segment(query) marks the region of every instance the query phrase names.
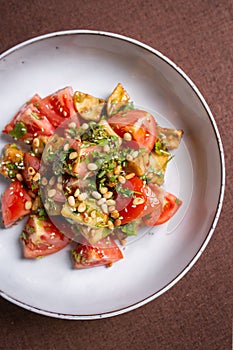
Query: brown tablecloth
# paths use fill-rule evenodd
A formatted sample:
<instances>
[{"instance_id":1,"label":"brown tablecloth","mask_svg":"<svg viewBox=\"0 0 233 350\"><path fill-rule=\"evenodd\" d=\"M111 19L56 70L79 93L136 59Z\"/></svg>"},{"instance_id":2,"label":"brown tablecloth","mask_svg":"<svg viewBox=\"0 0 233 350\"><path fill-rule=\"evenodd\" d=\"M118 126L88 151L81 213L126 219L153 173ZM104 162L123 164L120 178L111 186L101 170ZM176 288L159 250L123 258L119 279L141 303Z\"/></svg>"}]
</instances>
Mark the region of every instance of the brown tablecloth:
<instances>
[{"instance_id":1,"label":"brown tablecloth","mask_svg":"<svg viewBox=\"0 0 233 350\"><path fill-rule=\"evenodd\" d=\"M0 349L4 350L64 349L115 349L192 350L197 349L226 350L231 348L232 266L232 247L233 185L232 180L233 118L232 114L233 48L233 16L231 0L143 0L115 1L111 0L55 1L34 1L0 0L0 53L14 45L25 40L45 33L67 29L92 29L119 33L139 40L159 50L179 65L198 86L214 114L222 139L225 151L227 185L222 213L214 234L205 252L187 275L171 289L157 299L142 307L129 313L107 319L91 321L70 321L55 319L35 314L14 305L4 299L0 299Z\"/></svg>"}]
</instances>

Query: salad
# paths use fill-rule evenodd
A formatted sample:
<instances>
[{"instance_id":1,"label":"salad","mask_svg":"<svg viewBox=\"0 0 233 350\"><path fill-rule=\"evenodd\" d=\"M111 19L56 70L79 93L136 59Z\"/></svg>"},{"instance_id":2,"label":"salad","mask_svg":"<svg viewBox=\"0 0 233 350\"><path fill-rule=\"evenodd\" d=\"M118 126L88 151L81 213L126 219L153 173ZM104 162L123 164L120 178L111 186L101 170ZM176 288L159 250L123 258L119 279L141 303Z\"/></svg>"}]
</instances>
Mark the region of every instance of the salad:
<instances>
[{"instance_id":1,"label":"salad","mask_svg":"<svg viewBox=\"0 0 233 350\"><path fill-rule=\"evenodd\" d=\"M136 235L139 228L143 226L152 226L164 224L174 215L182 203L176 196L166 191L163 187L166 169L173 156L170 152L179 146L183 131L164 128L157 124L153 115L135 107L124 87L119 83L106 100L66 87L44 98L36 94L24 104L10 122L5 126L3 133L9 135L9 142L3 149L0 164L0 173L11 181L2 196L2 221L5 228L11 227L24 217L28 216L26 224L20 235L25 258L37 258L56 253L70 244L74 269L103 265L110 266L115 262L123 258L121 247L129 236Z\"/></svg>"}]
</instances>

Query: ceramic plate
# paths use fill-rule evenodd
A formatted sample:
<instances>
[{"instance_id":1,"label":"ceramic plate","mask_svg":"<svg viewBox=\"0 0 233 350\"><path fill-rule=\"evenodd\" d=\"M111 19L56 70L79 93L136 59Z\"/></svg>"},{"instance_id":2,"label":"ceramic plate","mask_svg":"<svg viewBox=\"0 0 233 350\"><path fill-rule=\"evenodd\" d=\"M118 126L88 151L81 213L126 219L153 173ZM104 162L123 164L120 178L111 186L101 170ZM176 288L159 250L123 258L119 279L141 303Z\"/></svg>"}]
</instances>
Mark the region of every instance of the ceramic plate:
<instances>
[{"instance_id":1,"label":"ceramic plate","mask_svg":"<svg viewBox=\"0 0 233 350\"><path fill-rule=\"evenodd\" d=\"M69 85L76 89L99 97L106 98L118 82L122 83L137 106L141 106L151 112L161 126L184 129L184 136L179 148L175 152L175 157L169 165L164 186L166 190L178 196L183 202L182 207L168 223L157 227L142 230L136 238L129 240L123 250L124 259L110 268L100 267L87 270L74 270L69 256L70 252L68 247L59 253L34 261L23 259L19 237L25 221L9 229L1 229L0 240L0 286L1 296L22 307L41 314L66 319L92 319L117 315L134 309L156 298L169 289L182 278L198 259L208 243L217 223L222 204L224 188L224 161L222 145L215 121L203 97L187 76L173 63L157 51L135 40L115 34L83 30L54 33L33 39L16 46L0 56L0 125L1 129L12 117L20 106L36 92L43 96ZM1 177L0 192L4 192L8 182ZM1 148L9 139L1 135Z\"/></svg>"}]
</instances>

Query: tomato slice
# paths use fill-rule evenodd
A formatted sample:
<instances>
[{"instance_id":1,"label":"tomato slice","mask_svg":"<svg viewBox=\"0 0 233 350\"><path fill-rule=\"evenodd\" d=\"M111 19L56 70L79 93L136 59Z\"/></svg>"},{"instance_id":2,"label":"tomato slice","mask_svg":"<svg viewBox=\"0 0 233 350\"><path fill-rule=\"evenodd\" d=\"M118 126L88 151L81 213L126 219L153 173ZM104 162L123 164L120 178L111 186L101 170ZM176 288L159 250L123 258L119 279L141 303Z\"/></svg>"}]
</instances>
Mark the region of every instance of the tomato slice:
<instances>
[{"instance_id":1,"label":"tomato slice","mask_svg":"<svg viewBox=\"0 0 233 350\"><path fill-rule=\"evenodd\" d=\"M27 109L30 104L36 104L41 98L38 94L34 94L31 99L24 104L19 110L10 122L10 123L6 125L4 130L3 131L3 132L8 134L9 132L9 131L13 130L16 122L20 115L22 115L25 110Z\"/></svg>"},{"instance_id":2,"label":"tomato slice","mask_svg":"<svg viewBox=\"0 0 233 350\"><path fill-rule=\"evenodd\" d=\"M182 201L172 194L168 193L165 193L165 195L161 215L160 213L159 217L153 212L150 213L144 217L143 218L143 222L148 226L153 226L160 225L168 221L177 211L181 205Z\"/></svg>"},{"instance_id":3,"label":"tomato slice","mask_svg":"<svg viewBox=\"0 0 233 350\"><path fill-rule=\"evenodd\" d=\"M141 110L131 110L126 112L122 111L118 113L109 119L108 122L110 125L119 136L123 138L124 134L127 132L131 134L133 140L137 142L139 146L148 150L150 152L153 148L157 138L157 128L155 120L153 116L149 113L145 111Z\"/></svg>"},{"instance_id":4,"label":"tomato slice","mask_svg":"<svg viewBox=\"0 0 233 350\"><path fill-rule=\"evenodd\" d=\"M27 191L23 186L21 182L17 180L14 180L8 187L4 193L2 197L2 215L3 223L6 228L11 226L18 220L22 217L30 213L30 210L25 209L25 204L27 201L31 201L31 197L29 195Z\"/></svg>"},{"instance_id":5,"label":"tomato slice","mask_svg":"<svg viewBox=\"0 0 233 350\"><path fill-rule=\"evenodd\" d=\"M38 171L39 173L40 165L40 160L35 156L29 153L25 153L24 156L24 168L22 171L22 175L25 182L28 188L34 192L37 193L39 188L39 182L37 181L33 181L33 177L35 176Z\"/></svg>"},{"instance_id":6,"label":"tomato slice","mask_svg":"<svg viewBox=\"0 0 233 350\"><path fill-rule=\"evenodd\" d=\"M74 268L77 269L87 268L97 266L106 265L110 265L115 262L123 258L123 254L115 242L111 237L106 237L98 242L96 245L92 246L84 239L79 243L76 246L72 253L74 264Z\"/></svg>"},{"instance_id":7,"label":"tomato slice","mask_svg":"<svg viewBox=\"0 0 233 350\"><path fill-rule=\"evenodd\" d=\"M152 211L156 212L160 215L162 206L161 201L153 190L148 186L139 178L140 177L135 176L131 179L126 181L126 183L122 185L122 189L119 190L115 198L116 202L116 208L119 212L121 218L121 224L125 224L137 219L139 219L152 212Z\"/></svg>"},{"instance_id":8,"label":"tomato slice","mask_svg":"<svg viewBox=\"0 0 233 350\"><path fill-rule=\"evenodd\" d=\"M24 229L21 239L23 243L24 251L24 258L35 258L49 255L59 251L65 247L70 243L70 239L62 234L54 224L50 220L49 218L40 217L39 215L31 215L28 220Z\"/></svg>"},{"instance_id":9,"label":"tomato slice","mask_svg":"<svg viewBox=\"0 0 233 350\"><path fill-rule=\"evenodd\" d=\"M67 119L77 115L77 112L75 111L73 99L73 91L71 87L67 87L60 90L40 100L38 104L38 108L42 114L46 116L50 122L54 127L57 127Z\"/></svg>"}]
</instances>

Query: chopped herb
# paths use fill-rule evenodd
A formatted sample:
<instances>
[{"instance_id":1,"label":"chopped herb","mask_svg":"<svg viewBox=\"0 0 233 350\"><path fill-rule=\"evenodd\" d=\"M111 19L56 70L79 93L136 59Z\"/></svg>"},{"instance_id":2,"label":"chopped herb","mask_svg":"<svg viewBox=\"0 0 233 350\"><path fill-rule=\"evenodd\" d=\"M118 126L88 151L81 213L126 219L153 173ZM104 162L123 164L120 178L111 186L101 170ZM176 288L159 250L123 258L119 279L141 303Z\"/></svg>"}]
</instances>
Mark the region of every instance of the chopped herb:
<instances>
[{"instance_id":1,"label":"chopped herb","mask_svg":"<svg viewBox=\"0 0 233 350\"><path fill-rule=\"evenodd\" d=\"M166 147L164 143L163 144L162 140L157 140L155 144L155 150L156 154L161 155L170 155L170 153L166 151Z\"/></svg>"},{"instance_id":2,"label":"chopped herb","mask_svg":"<svg viewBox=\"0 0 233 350\"><path fill-rule=\"evenodd\" d=\"M27 129L24 123L22 122L16 122L15 126L13 130L8 133L13 137L17 139L19 139L27 133Z\"/></svg>"},{"instance_id":3,"label":"chopped herb","mask_svg":"<svg viewBox=\"0 0 233 350\"><path fill-rule=\"evenodd\" d=\"M116 189L118 193L122 195L124 197L129 197L133 195L134 195L135 192L134 191L127 188L122 188L121 186L117 186L117 189Z\"/></svg>"}]
</instances>

